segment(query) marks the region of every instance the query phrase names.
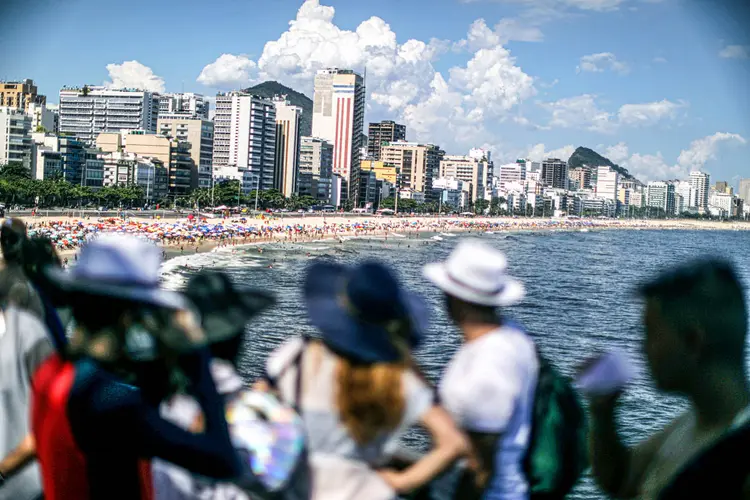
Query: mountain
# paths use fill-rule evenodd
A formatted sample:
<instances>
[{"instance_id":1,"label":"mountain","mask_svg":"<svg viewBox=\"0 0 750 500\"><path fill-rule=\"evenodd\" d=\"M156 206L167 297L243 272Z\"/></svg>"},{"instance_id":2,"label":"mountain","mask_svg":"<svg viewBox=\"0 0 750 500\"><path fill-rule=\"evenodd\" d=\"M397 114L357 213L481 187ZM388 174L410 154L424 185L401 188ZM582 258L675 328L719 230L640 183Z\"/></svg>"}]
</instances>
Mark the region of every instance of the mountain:
<instances>
[{"instance_id":1,"label":"mountain","mask_svg":"<svg viewBox=\"0 0 750 500\"><path fill-rule=\"evenodd\" d=\"M311 136L312 126L313 101L307 96L281 84L275 81L267 81L246 89L243 91L269 99L277 95L286 95L291 104L302 108L303 112L300 118L300 134L306 136Z\"/></svg>"},{"instance_id":2,"label":"mountain","mask_svg":"<svg viewBox=\"0 0 750 500\"><path fill-rule=\"evenodd\" d=\"M602 156L591 149L584 147L578 147L571 156L568 162L568 166L570 169L582 166L588 166L594 168L600 166L609 166L625 178L630 179L634 179L634 176L629 173L628 170L613 163L607 158Z\"/></svg>"}]
</instances>

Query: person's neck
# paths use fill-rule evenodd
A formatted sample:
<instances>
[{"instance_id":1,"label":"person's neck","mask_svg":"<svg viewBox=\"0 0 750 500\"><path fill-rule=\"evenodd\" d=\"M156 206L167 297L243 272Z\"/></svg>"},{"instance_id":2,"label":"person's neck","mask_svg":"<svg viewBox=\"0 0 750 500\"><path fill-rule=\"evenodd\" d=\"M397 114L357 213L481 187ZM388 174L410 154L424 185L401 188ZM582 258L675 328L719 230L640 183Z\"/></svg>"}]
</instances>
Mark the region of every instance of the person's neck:
<instances>
[{"instance_id":1,"label":"person's neck","mask_svg":"<svg viewBox=\"0 0 750 500\"><path fill-rule=\"evenodd\" d=\"M460 325L466 342L471 342L480 338L490 333L495 330L500 326L499 323L471 322L465 322Z\"/></svg>"},{"instance_id":2,"label":"person's neck","mask_svg":"<svg viewBox=\"0 0 750 500\"><path fill-rule=\"evenodd\" d=\"M699 381L689 395L692 404L696 412L698 427L703 429L722 428L730 426L739 413L750 404L750 391L744 370L719 365L707 370L701 374Z\"/></svg>"}]
</instances>

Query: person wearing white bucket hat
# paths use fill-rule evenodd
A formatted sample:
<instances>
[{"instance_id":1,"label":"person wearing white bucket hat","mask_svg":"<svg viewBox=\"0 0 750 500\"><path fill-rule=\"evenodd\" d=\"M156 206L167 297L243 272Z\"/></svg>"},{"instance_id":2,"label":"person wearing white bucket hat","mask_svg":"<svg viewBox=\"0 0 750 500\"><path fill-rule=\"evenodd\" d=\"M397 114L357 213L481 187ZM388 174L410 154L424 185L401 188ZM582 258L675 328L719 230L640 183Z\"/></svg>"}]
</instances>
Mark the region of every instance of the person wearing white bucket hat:
<instances>
[{"instance_id":1,"label":"person wearing white bucket hat","mask_svg":"<svg viewBox=\"0 0 750 500\"><path fill-rule=\"evenodd\" d=\"M447 367L440 389L441 402L471 438L474 455L460 481L453 498L481 498L522 500L529 498L529 485L523 470L523 462L528 447L539 364L534 343L520 325L502 319L496 308L518 304L526 294L523 283L507 274L507 261L503 253L476 239L467 239L460 242L444 262L426 264L423 275L444 293L449 316L463 333L465 342Z\"/></svg>"}]
</instances>

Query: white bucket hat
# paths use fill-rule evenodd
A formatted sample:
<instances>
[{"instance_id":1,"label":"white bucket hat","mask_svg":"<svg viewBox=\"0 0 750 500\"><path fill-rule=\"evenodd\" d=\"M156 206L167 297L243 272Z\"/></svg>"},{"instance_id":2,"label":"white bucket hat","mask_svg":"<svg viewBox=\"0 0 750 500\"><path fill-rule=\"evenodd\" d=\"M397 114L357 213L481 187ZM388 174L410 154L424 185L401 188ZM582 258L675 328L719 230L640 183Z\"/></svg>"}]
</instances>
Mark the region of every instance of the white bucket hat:
<instances>
[{"instance_id":1,"label":"white bucket hat","mask_svg":"<svg viewBox=\"0 0 750 500\"><path fill-rule=\"evenodd\" d=\"M449 295L470 303L487 306L509 306L520 302L525 295L525 289L522 283L507 274L507 261L503 253L477 239L465 239L458 244L445 262L427 264L423 270L424 276L444 292Z\"/></svg>"}]
</instances>

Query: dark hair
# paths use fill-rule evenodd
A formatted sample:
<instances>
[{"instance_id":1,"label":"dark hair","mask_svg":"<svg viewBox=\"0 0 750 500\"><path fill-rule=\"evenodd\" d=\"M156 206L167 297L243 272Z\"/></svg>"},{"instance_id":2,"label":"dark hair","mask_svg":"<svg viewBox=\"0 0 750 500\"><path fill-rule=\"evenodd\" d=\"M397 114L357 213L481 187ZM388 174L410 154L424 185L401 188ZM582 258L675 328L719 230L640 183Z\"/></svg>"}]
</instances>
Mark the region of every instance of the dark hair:
<instances>
[{"instance_id":1,"label":"dark hair","mask_svg":"<svg viewBox=\"0 0 750 500\"><path fill-rule=\"evenodd\" d=\"M445 297L449 313L452 319L457 322L469 322L493 324L501 324L501 317L496 307L476 304L465 301L449 294L445 294Z\"/></svg>"},{"instance_id":2,"label":"dark hair","mask_svg":"<svg viewBox=\"0 0 750 500\"><path fill-rule=\"evenodd\" d=\"M46 267L61 267L62 263L51 240L47 237L43 236L35 236L22 242L21 250L24 273L29 280L37 284L42 277L41 270Z\"/></svg>"},{"instance_id":3,"label":"dark hair","mask_svg":"<svg viewBox=\"0 0 750 500\"><path fill-rule=\"evenodd\" d=\"M15 218L9 218L4 221L0 230L0 250L2 250L4 260L7 262L18 263L20 264L22 259L22 245L27 236L26 225L22 220Z\"/></svg>"},{"instance_id":4,"label":"dark hair","mask_svg":"<svg viewBox=\"0 0 750 500\"><path fill-rule=\"evenodd\" d=\"M640 295L648 300L654 300L659 304L661 313L679 332L698 327L705 332L711 354L718 356L722 360L730 360L736 363L744 364L745 341L748 325L748 313L742 284L731 264L723 260L710 258L694 261L666 272L639 288Z\"/></svg>"}]
</instances>

